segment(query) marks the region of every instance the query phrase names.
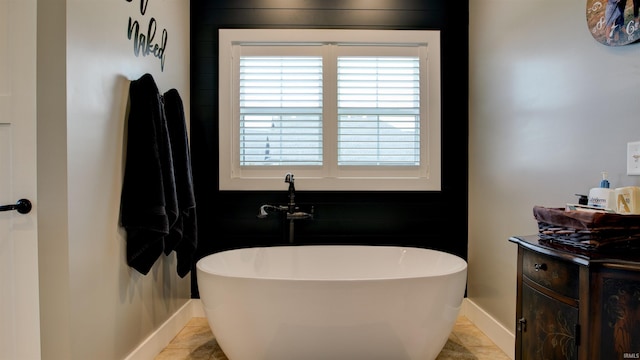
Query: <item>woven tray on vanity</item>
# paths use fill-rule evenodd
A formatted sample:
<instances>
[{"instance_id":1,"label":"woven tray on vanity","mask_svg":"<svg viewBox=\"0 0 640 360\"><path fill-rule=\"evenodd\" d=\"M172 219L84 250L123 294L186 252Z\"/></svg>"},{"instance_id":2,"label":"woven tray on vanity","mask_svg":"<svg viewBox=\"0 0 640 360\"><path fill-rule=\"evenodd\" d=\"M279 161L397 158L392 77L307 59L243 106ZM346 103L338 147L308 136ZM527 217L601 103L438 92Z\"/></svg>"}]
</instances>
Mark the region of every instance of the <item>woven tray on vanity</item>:
<instances>
[{"instance_id":1,"label":"woven tray on vanity","mask_svg":"<svg viewBox=\"0 0 640 360\"><path fill-rule=\"evenodd\" d=\"M550 208L538 206L534 206L533 210L534 216L538 223L539 235L541 239L568 245L582 249L591 250L604 248L637 246L637 242L640 241L640 215L624 215L600 212L568 210L561 208Z\"/></svg>"}]
</instances>

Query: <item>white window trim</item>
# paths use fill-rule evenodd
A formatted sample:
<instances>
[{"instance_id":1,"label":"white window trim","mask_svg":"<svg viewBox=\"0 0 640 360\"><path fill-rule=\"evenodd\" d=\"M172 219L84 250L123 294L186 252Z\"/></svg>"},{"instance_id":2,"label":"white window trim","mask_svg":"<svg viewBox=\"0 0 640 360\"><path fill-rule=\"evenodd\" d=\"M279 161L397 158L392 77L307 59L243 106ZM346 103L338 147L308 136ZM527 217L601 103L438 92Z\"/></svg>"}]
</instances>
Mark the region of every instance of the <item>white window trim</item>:
<instances>
[{"instance_id":1,"label":"white window trim","mask_svg":"<svg viewBox=\"0 0 640 360\"><path fill-rule=\"evenodd\" d=\"M284 175L289 172L295 175L297 190L368 191L441 191L441 164L440 37L440 31L378 30L294 29L219 29L219 190L281 190L285 188ZM428 165L422 174L391 167L353 167L339 175L324 166L315 168L290 166L286 167L273 167L274 171L265 177L263 169L257 170L249 168L240 169L237 155L233 149L238 148L238 131L232 120L238 115L233 113L238 104L234 104L234 93L238 85L234 78L234 50L237 44L258 43L307 43L311 42L326 43L391 44L398 43L398 39L407 44L424 43L428 44L428 57L425 61L428 71L427 91L421 91L421 102L427 110L426 128L422 132L428 145L423 154L424 160ZM336 155L325 152L325 157Z\"/></svg>"}]
</instances>

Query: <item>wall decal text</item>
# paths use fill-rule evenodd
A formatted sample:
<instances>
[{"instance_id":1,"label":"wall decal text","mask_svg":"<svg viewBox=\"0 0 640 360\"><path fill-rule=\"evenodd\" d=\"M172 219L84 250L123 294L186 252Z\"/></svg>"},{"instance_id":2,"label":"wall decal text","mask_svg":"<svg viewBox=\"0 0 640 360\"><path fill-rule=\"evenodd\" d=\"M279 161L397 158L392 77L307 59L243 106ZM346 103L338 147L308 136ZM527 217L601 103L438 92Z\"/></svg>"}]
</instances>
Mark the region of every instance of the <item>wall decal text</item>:
<instances>
[{"instance_id":1,"label":"wall decal text","mask_svg":"<svg viewBox=\"0 0 640 360\"><path fill-rule=\"evenodd\" d=\"M153 56L159 59L161 64L161 71L164 71L165 57L165 52L167 44L168 34L166 29L163 29L160 38L156 42L157 22L155 18L151 17L148 22L147 33L140 33L140 25L139 21L129 17L127 29L127 38L133 42L133 49L136 57L143 56ZM142 16L146 15L147 6L149 0L140 0L140 6L139 11ZM124 0L131 3L134 0Z\"/></svg>"}]
</instances>

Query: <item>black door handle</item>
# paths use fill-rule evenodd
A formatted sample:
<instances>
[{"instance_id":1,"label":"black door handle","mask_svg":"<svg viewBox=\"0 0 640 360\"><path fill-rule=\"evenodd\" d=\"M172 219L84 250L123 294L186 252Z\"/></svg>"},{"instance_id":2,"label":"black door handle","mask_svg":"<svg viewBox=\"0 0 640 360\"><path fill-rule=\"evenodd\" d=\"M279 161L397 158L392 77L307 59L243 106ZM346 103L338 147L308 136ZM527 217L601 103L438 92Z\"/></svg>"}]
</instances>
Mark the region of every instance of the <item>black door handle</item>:
<instances>
[{"instance_id":1,"label":"black door handle","mask_svg":"<svg viewBox=\"0 0 640 360\"><path fill-rule=\"evenodd\" d=\"M19 199L16 204L10 205L4 205L0 206L0 211L9 211L14 210L18 211L18 213L22 214L26 214L30 212L32 208L32 203L27 199Z\"/></svg>"}]
</instances>

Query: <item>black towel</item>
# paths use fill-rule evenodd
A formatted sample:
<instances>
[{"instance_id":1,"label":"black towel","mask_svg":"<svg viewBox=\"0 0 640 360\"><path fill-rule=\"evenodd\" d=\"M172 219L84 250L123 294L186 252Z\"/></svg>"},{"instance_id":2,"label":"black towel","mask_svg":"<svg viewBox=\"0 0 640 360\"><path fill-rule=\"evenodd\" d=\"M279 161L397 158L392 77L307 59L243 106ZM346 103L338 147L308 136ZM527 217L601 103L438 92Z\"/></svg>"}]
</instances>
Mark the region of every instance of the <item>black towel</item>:
<instances>
[{"instance_id":1,"label":"black towel","mask_svg":"<svg viewBox=\"0 0 640 360\"><path fill-rule=\"evenodd\" d=\"M164 240L178 218L178 206L173 169L173 161L164 109L161 97L153 77L149 74L145 74L139 79L131 82L129 90L129 110L127 128L126 160L121 198L121 223L127 233L127 263L141 273L146 275L164 250Z\"/></svg>"},{"instance_id":2,"label":"black towel","mask_svg":"<svg viewBox=\"0 0 640 360\"><path fill-rule=\"evenodd\" d=\"M172 152L176 188L179 212L177 220L166 238L164 251L167 256L174 249L177 257L177 272L180 277L186 276L191 269L197 244L196 206L193 185L190 154L182 99L176 89L171 89L164 94L164 106Z\"/></svg>"}]
</instances>

